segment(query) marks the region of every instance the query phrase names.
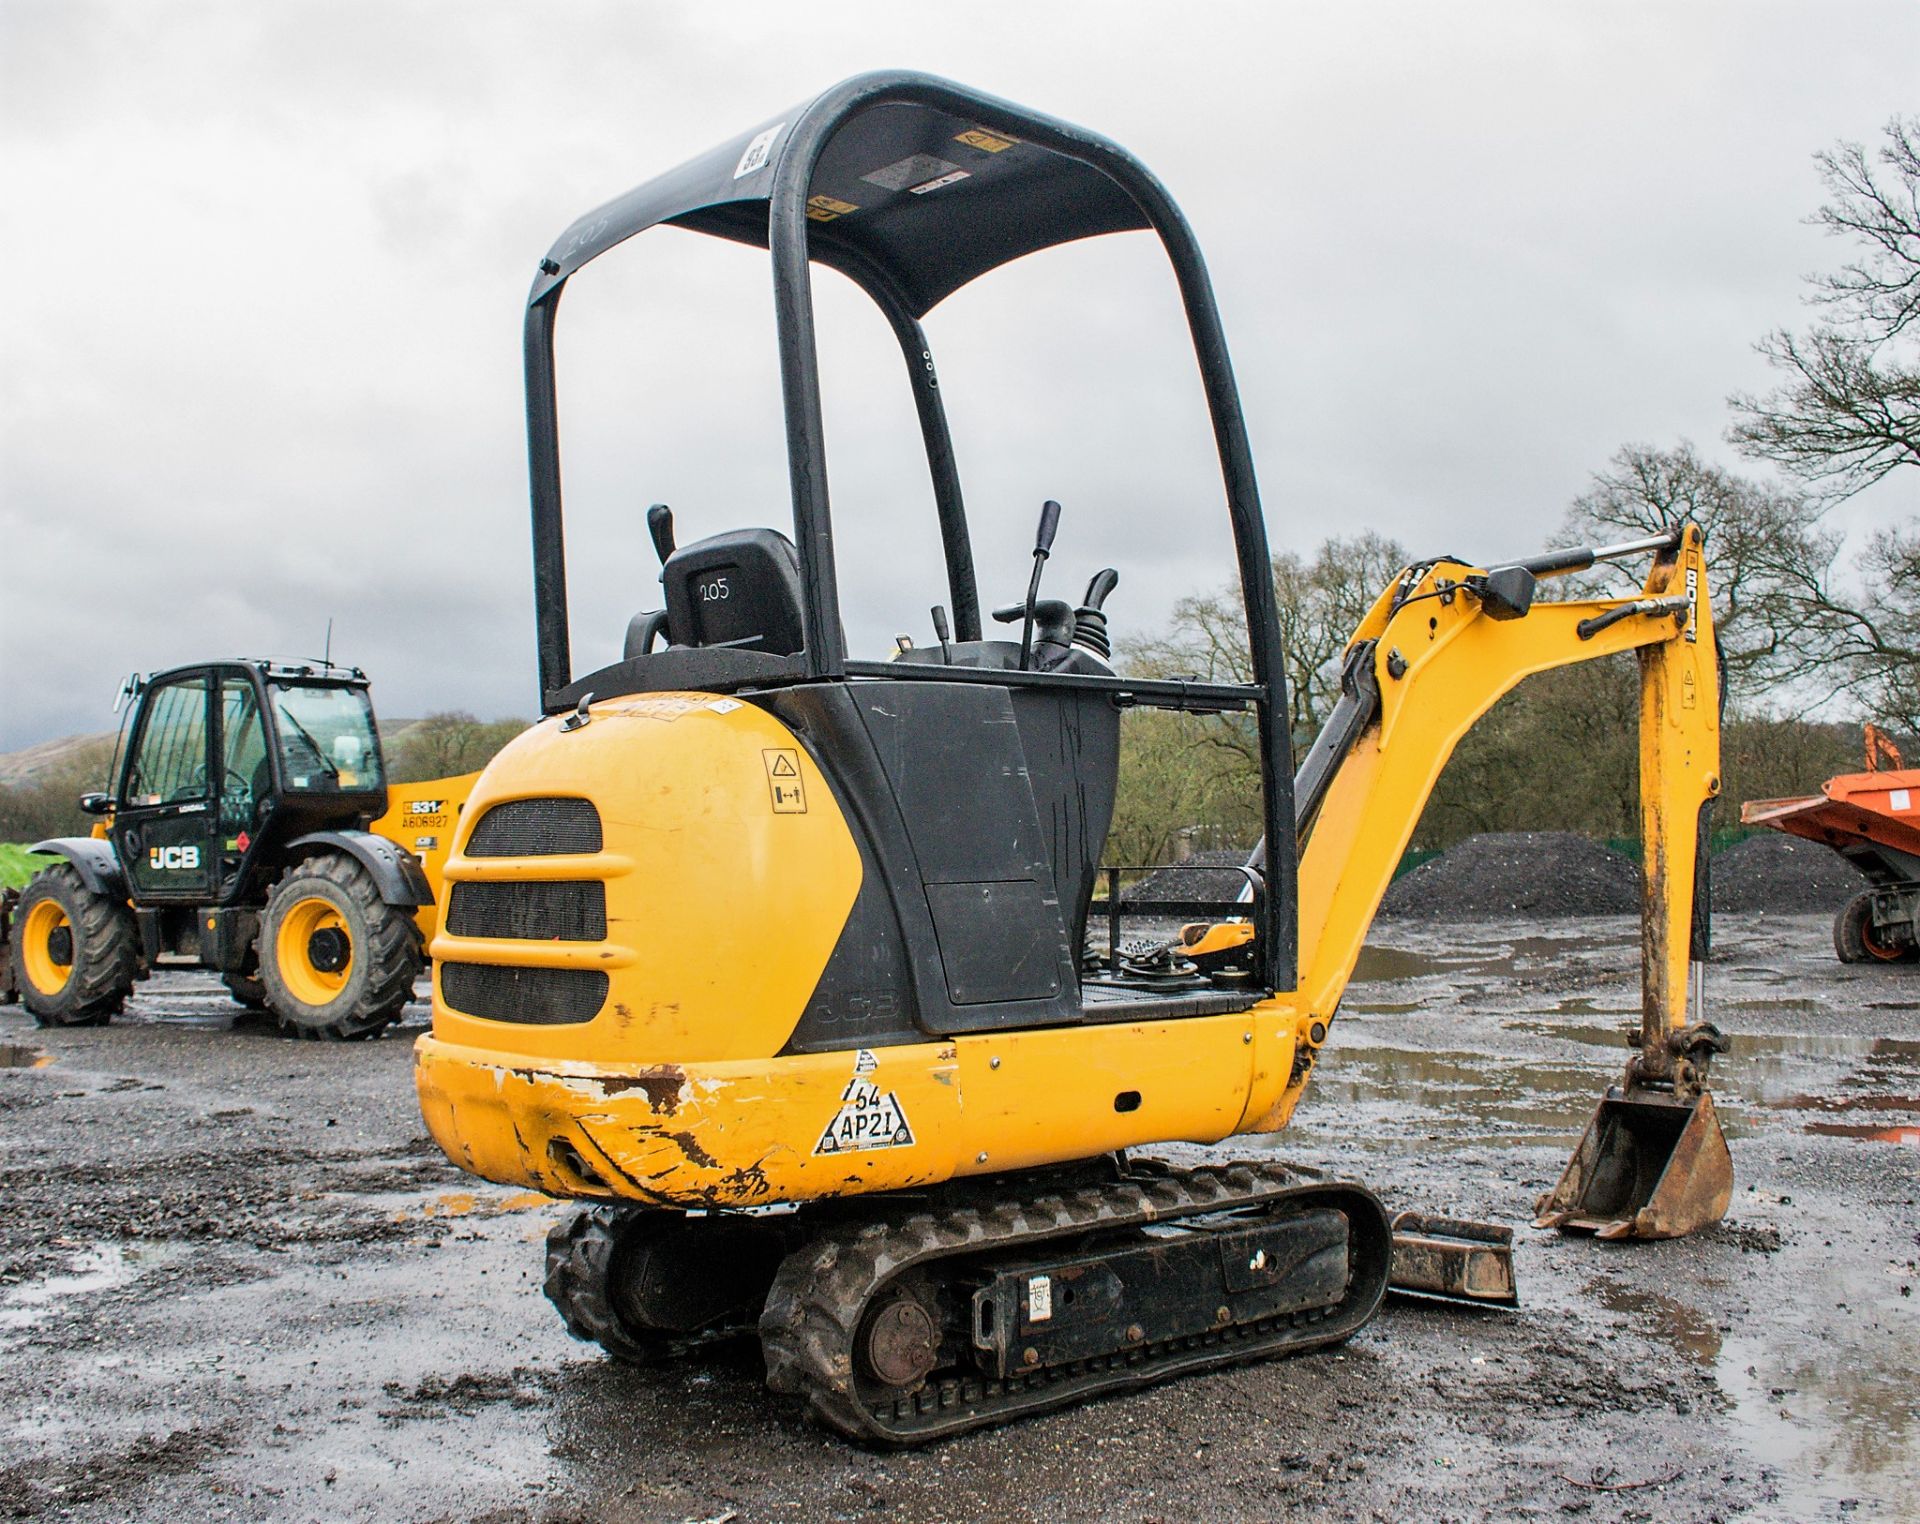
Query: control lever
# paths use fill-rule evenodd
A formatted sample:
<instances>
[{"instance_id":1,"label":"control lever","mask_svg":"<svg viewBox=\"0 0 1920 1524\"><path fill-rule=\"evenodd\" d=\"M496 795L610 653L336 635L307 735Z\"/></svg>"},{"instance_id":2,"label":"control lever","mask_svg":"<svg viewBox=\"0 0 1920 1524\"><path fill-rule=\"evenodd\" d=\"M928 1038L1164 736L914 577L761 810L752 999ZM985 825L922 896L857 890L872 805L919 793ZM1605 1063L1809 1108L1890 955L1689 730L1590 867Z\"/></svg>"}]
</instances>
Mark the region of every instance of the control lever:
<instances>
[{"instance_id":1,"label":"control lever","mask_svg":"<svg viewBox=\"0 0 1920 1524\"><path fill-rule=\"evenodd\" d=\"M663 567L676 549L672 511L665 503L655 503L647 509L647 525L652 541Z\"/></svg>"},{"instance_id":2,"label":"control lever","mask_svg":"<svg viewBox=\"0 0 1920 1524\"><path fill-rule=\"evenodd\" d=\"M1041 579L1058 528L1061 506L1056 500L1046 500L1043 504L1033 552L1034 564L1025 600L1020 665L1020 670L1030 670L1035 613Z\"/></svg>"},{"instance_id":3,"label":"control lever","mask_svg":"<svg viewBox=\"0 0 1920 1524\"><path fill-rule=\"evenodd\" d=\"M951 665L951 656L949 646L951 633L947 613L944 606L935 604L930 611L932 624L941 649L943 664Z\"/></svg>"},{"instance_id":4,"label":"control lever","mask_svg":"<svg viewBox=\"0 0 1920 1524\"><path fill-rule=\"evenodd\" d=\"M1119 575L1116 569L1106 568L1096 573L1090 582L1081 606L1074 611L1072 643L1080 646L1104 660L1111 656L1111 646L1103 608L1104 601L1117 586Z\"/></svg>"}]
</instances>

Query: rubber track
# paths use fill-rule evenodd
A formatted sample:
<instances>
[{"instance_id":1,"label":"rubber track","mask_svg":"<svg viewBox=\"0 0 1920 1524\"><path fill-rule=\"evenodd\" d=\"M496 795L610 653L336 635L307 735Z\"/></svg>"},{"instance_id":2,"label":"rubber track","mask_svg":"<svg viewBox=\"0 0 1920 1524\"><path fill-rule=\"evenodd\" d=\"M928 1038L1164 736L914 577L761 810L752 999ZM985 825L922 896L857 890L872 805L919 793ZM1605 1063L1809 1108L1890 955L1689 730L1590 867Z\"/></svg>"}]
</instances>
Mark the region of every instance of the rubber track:
<instances>
[{"instance_id":1,"label":"rubber track","mask_svg":"<svg viewBox=\"0 0 1920 1524\"><path fill-rule=\"evenodd\" d=\"M283 1031L312 1040L349 1041L374 1037L399 1018L410 998L423 959L422 938L412 914L386 904L368 870L346 853L330 853L304 860L285 871L269 896L270 906L296 878L323 878L357 905L368 932L366 948L355 948L355 958L364 956L372 972L363 994L352 1010L333 1023L319 1026L300 1025L275 1012ZM264 971L267 963L268 917L262 917L257 966Z\"/></svg>"},{"instance_id":2,"label":"rubber track","mask_svg":"<svg viewBox=\"0 0 1920 1524\"><path fill-rule=\"evenodd\" d=\"M760 1329L771 1389L806 1399L815 1418L858 1441L892 1447L917 1444L1187 1373L1344 1342L1373 1316L1387 1285L1391 1236L1384 1210L1362 1186L1300 1182L1300 1175L1283 1167L1236 1164L1124 1179L1118 1182L843 1226L817 1236L783 1262L763 1311ZM1278 1316L999 1380L972 1373L932 1377L918 1393L871 1408L856 1390L853 1341L864 1315L878 1292L905 1270L945 1258L1023 1252L1050 1241L1278 1202L1341 1207L1350 1217L1352 1268L1346 1298L1333 1308Z\"/></svg>"},{"instance_id":3,"label":"rubber track","mask_svg":"<svg viewBox=\"0 0 1920 1524\"><path fill-rule=\"evenodd\" d=\"M33 1013L37 1026L90 1026L107 1024L123 1008L139 970L138 934L132 916L112 899L91 892L72 864L63 861L43 871L43 879L62 882L75 944L73 983L62 995L71 997L65 1014ZM17 942L25 923L25 913L38 898L24 899L14 912L14 936ZM25 998L24 952L16 950L12 955L21 962L15 973Z\"/></svg>"},{"instance_id":4,"label":"rubber track","mask_svg":"<svg viewBox=\"0 0 1920 1524\"><path fill-rule=\"evenodd\" d=\"M668 1340L632 1329L611 1303L612 1259L624 1229L628 1229L632 1208L594 1205L571 1213L549 1229L543 1290L574 1338L598 1344L610 1355L628 1364L651 1365L674 1353Z\"/></svg>"}]
</instances>

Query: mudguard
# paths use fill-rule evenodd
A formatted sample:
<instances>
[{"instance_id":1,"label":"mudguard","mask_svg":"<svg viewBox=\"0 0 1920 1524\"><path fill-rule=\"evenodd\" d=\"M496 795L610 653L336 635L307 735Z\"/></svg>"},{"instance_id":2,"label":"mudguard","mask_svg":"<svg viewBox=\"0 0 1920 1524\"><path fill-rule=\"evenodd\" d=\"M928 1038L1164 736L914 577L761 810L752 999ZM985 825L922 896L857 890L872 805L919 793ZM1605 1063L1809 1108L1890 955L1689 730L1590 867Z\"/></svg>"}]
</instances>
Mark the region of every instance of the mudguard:
<instances>
[{"instance_id":1,"label":"mudguard","mask_svg":"<svg viewBox=\"0 0 1920 1524\"><path fill-rule=\"evenodd\" d=\"M289 856L310 855L308 849L329 849L342 851L354 857L373 877L383 902L399 907L416 908L434 903L433 891L417 857L387 838L367 831L323 831L302 835L288 843L286 851Z\"/></svg>"},{"instance_id":2,"label":"mudguard","mask_svg":"<svg viewBox=\"0 0 1920 1524\"><path fill-rule=\"evenodd\" d=\"M28 849L35 853L56 855L64 858L75 867L89 891L123 901L131 897L124 873L111 843L100 837L48 839L35 843Z\"/></svg>"}]
</instances>

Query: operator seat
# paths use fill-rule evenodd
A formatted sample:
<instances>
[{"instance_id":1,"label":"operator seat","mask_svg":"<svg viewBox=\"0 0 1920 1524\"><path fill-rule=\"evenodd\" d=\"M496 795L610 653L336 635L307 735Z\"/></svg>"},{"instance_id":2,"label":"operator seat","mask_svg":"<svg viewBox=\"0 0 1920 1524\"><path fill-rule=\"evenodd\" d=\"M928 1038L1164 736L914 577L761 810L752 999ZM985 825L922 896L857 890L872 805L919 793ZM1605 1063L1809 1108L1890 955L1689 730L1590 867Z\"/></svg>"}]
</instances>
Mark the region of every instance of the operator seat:
<instances>
[{"instance_id":1,"label":"operator seat","mask_svg":"<svg viewBox=\"0 0 1920 1524\"><path fill-rule=\"evenodd\" d=\"M640 656L662 626L669 647L737 647L767 655L792 656L805 649L800 570L796 548L784 534L770 528L752 528L717 534L673 551L660 573L666 601L664 620L657 614L638 614L628 627L625 656Z\"/></svg>"}]
</instances>

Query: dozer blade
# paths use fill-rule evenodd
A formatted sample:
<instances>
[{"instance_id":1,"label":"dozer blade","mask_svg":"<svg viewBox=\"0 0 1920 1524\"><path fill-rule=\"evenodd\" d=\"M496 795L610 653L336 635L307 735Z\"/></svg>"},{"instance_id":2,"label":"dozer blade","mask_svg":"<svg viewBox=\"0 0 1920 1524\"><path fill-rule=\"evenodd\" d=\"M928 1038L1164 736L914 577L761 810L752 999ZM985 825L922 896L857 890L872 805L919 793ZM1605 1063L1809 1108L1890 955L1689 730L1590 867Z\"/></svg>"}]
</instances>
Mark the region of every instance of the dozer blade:
<instances>
[{"instance_id":1,"label":"dozer blade","mask_svg":"<svg viewBox=\"0 0 1920 1524\"><path fill-rule=\"evenodd\" d=\"M1494 1225L1403 1211L1392 1220L1391 1292L1481 1306L1512 1307L1518 1306L1512 1258L1512 1229Z\"/></svg>"},{"instance_id":2,"label":"dozer blade","mask_svg":"<svg viewBox=\"0 0 1920 1524\"><path fill-rule=\"evenodd\" d=\"M1613 1093L1601 1101L1557 1186L1537 1206L1536 1226L1590 1232L1607 1239L1679 1237L1721 1220L1731 1199L1733 1178L1730 1152L1709 1093L1689 1102L1643 1092L1625 1095Z\"/></svg>"}]
</instances>

